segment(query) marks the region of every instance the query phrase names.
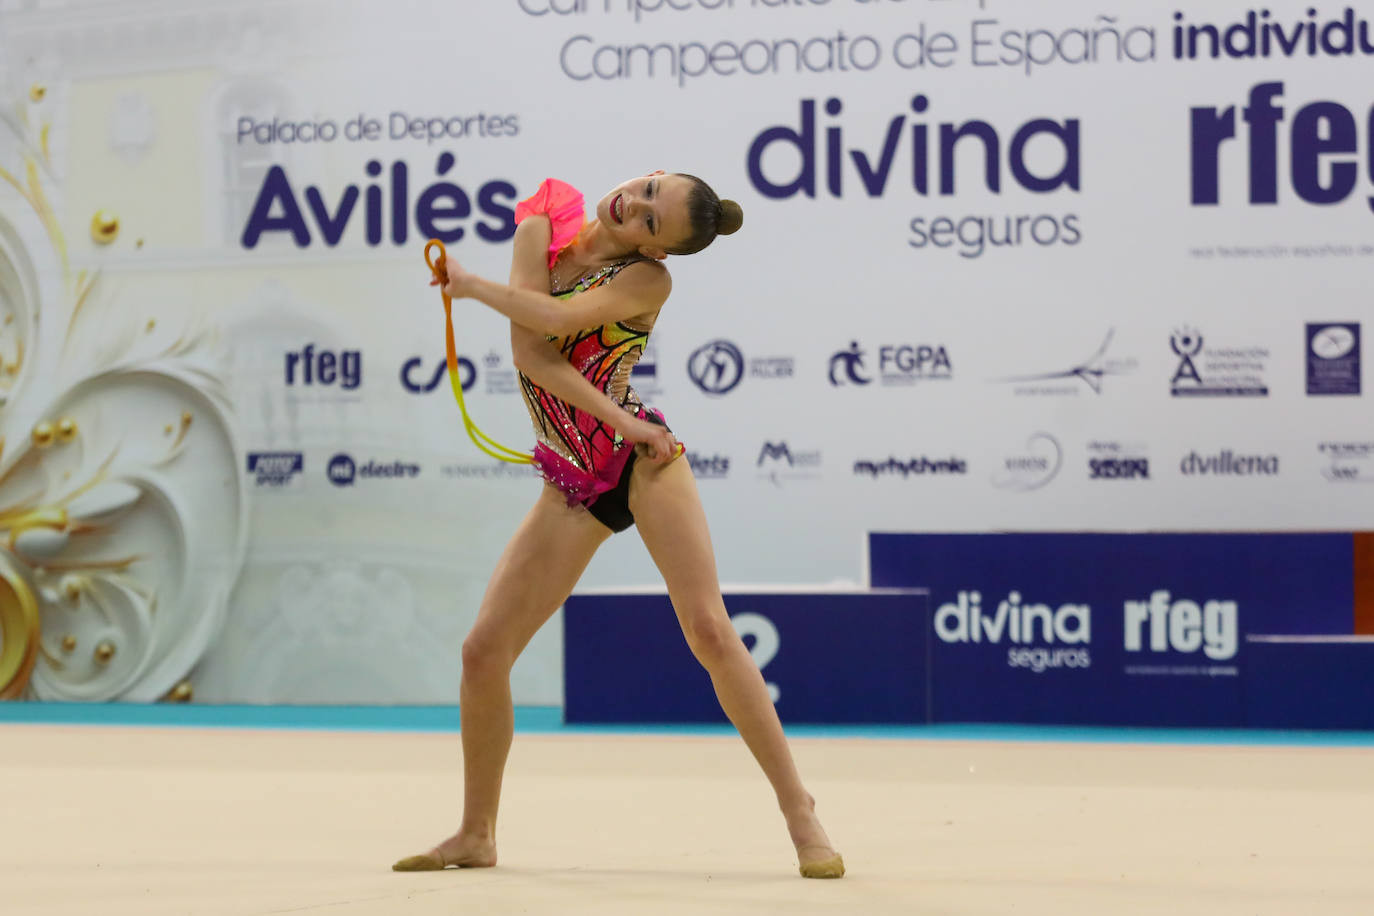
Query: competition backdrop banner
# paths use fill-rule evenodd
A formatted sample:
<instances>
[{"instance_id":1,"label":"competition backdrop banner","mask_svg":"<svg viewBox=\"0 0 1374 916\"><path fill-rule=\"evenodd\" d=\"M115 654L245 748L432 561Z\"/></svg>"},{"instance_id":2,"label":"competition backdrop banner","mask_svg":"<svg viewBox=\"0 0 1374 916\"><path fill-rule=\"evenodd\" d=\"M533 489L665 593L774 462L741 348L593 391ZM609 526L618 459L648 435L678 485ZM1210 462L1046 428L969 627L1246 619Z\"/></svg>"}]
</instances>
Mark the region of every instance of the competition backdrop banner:
<instances>
[{"instance_id":1,"label":"competition backdrop banner","mask_svg":"<svg viewBox=\"0 0 1374 916\"><path fill-rule=\"evenodd\" d=\"M727 582L861 583L865 531L1355 530L1374 511L1374 441L1365 368L1374 226L1374 17L1360 5L969 0L493 0L481 3L37 1L0 6L0 696L19 698L308 702L437 702L457 699L459 649L498 554L539 488L527 470L491 463L468 443L443 377L442 313L420 254L431 235L480 275L506 276L516 203L552 174L598 198L621 180L661 167L700 175L745 208L742 231L672 265L675 286L634 381L688 446ZM503 319L476 303L457 302L460 379L477 420L500 442L531 443ZM555 625L538 635L513 676L518 703L562 701L561 633ZM658 576L633 533L612 539L585 575L586 588L652 584Z\"/></svg>"}]
</instances>

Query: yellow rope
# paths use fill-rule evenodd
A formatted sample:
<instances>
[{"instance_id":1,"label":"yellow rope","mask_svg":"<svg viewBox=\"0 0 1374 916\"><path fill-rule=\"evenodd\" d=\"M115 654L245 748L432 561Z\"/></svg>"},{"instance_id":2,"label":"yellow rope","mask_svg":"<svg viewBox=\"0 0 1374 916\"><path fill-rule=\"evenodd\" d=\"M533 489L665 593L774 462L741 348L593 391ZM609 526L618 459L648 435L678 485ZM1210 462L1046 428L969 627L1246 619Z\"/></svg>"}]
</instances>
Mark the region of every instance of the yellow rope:
<instances>
[{"instance_id":1,"label":"yellow rope","mask_svg":"<svg viewBox=\"0 0 1374 916\"><path fill-rule=\"evenodd\" d=\"M490 456L499 460L519 464L529 464L534 461L531 454L507 447L497 442L478 428L467 411L459 378L456 346L451 311L451 298L443 289L447 279L443 267L446 251L443 243L436 239L431 239L424 248L425 260L441 289L446 321L446 358L448 373L454 395L461 412L467 433L477 447ZM437 258L431 256L431 250L437 248Z\"/></svg>"}]
</instances>

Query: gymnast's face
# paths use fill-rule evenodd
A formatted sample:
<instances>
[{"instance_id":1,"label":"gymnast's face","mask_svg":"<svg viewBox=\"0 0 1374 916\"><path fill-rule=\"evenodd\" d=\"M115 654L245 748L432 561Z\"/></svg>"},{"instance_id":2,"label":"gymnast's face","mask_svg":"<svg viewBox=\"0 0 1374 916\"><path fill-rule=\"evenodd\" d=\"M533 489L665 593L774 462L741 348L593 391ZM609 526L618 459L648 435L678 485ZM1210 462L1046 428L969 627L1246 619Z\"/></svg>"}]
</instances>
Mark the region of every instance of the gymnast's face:
<instances>
[{"instance_id":1,"label":"gymnast's face","mask_svg":"<svg viewBox=\"0 0 1374 916\"><path fill-rule=\"evenodd\" d=\"M692 187L691 180L678 175L665 175L661 170L625 182L613 189L598 202L595 215L605 230L627 249L637 251L644 256L661 259L670 250L680 245L690 234L687 200Z\"/></svg>"}]
</instances>

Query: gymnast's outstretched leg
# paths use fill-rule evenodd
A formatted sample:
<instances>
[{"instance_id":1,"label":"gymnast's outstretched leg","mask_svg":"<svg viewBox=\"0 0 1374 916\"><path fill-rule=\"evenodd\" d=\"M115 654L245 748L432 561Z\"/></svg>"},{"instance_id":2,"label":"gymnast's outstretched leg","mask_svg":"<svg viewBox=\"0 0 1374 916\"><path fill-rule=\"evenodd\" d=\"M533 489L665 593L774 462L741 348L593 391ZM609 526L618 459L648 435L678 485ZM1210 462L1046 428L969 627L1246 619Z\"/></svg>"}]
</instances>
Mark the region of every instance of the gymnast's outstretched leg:
<instances>
[{"instance_id":1,"label":"gymnast's outstretched leg","mask_svg":"<svg viewBox=\"0 0 1374 916\"><path fill-rule=\"evenodd\" d=\"M562 494L547 485L508 544L489 583L476 620L463 645L460 706L464 770L464 808L459 830L426 854L408 857L392 866L398 871L433 870L448 866L481 867L496 865L496 821L503 773L513 734L513 710L509 677L514 662L536 632L563 603L594 554L611 532L583 509L568 507Z\"/></svg>"},{"instance_id":2,"label":"gymnast's outstretched leg","mask_svg":"<svg viewBox=\"0 0 1374 916\"><path fill-rule=\"evenodd\" d=\"M673 605L692 652L708 672L723 710L738 730L774 788L804 875L810 877L841 877L844 872L843 861L834 850L814 810L814 801L802 784L762 675L729 620L720 589L707 523L688 462L677 459L665 465L637 461L631 479L629 502L641 537L664 578Z\"/></svg>"}]
</instances>

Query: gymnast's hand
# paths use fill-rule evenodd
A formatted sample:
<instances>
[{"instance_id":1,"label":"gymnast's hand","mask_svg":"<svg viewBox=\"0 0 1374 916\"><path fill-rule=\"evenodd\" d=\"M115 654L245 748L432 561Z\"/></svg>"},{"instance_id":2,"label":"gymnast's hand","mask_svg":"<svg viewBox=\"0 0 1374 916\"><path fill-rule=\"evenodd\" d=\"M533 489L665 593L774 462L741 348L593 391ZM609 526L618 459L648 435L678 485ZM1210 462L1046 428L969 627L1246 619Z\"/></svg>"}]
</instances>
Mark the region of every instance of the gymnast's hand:
<instances>
[{"instance_id":1,"label":"gymnast's hand","mask_svg":"<svg viewBox=\"0 0 1374 916\"><path fill-rule=\"evenodd\" d=\"M663 426L633 417L629 417L617 425L617 430L625 440L643 447L644 455L656 463L666 463L678 457L681 453L681 446L671 432Z\"/></svg>"},{"instance_id":2,"label":"gymnast's hand","mask_svg":"<svg viewBox=\"0 0 1374 916\"><path fill-rule=\"evenodd\" d=\"M430 286L442 284L443 292L453 298L463 298L469 295L472 283L476 279L474 275L464 269L455 257L448 255L437 267L438 276L431 280Z\"/></svg>"}]
</instances>

